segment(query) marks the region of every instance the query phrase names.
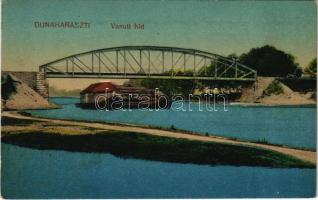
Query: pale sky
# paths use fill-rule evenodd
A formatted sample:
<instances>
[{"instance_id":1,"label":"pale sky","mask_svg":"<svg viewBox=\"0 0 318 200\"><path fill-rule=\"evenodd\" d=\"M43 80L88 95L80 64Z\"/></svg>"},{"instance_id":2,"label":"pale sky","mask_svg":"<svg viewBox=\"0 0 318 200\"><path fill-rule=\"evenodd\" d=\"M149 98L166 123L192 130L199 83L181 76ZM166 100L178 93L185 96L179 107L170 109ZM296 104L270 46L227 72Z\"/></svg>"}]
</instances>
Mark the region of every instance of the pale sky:
<instances>
[{"instance_id":1,"label":"pale sky","mask_svg":"<svg viewBox=\"0 0 318 200\"><path fill-rule=\"evenodd\" d=\"M3 2L2 19L3 36L2 41L2 67L6 70L37 70L39 65L68 55L101 48L129 45L151 45L172 46L199 49L222 55L233 53L240 54L247 51L251 48L269 44L294 55L301 65L306 65L316 54L316 7L314 1L215 1L208 0L202 1L130 1L126 0L112 1L93 0L89 1L81 0L52 0L48 1L34 0L8 0ZM38 21L84 21L92 23L89 29L36 29L33 23ZM109 24L113 22L118 23L142 23L146 26L144 31L130 30L113 30Z\"/></svg>"},{"instance_id":2,"label":"pale sky","mask_svg":"<svg viewBox=\"0 0 318 200\"><path fill-rule=\"evenodd\" d=\"M172 0L150 1L140 0L132 1L124 0L114 1L92 0L52 0L48 1L40 0L7 0L2 3L2 69L17 71L38 71L38 66L60 58L74 54L92 50L117 46L136 45L148 45L169 46L198 49L226 56L232 53L239 55L248 51L254 47L260 47L267 44L272 45L295 56L298 63L304 68L316 55L316 32L317 28L316 5L314 1L218 1L208 0L196 1L192 0L184 1ZM60 22L62 21L82 21L90 23L90 28L82 29L48 28L41 29L34 27L34 22ZM140 23L145 25L145 30L115 30L111 28L111 23Z\"/></svg>"}]
</instances>

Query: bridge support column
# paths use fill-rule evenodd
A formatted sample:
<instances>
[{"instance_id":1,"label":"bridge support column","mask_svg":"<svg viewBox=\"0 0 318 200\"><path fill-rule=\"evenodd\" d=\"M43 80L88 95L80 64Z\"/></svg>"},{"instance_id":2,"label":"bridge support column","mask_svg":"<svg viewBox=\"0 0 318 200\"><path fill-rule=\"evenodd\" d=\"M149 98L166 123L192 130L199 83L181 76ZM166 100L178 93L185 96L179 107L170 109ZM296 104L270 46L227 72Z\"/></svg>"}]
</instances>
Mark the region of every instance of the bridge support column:
<instances>
[{"instance_id":1,"label":"bridge support column","mask_svg":"<svg viewBox=\"0 0 318 200\"><path fill-rule=\"evenodd\" d=\"M45 76L45 73L43 72L38 72L36 73L35 82L35 89L40 95L46 99L48 99L49 95L48 84L48 82Z\"/></svg>"}]
</instances>

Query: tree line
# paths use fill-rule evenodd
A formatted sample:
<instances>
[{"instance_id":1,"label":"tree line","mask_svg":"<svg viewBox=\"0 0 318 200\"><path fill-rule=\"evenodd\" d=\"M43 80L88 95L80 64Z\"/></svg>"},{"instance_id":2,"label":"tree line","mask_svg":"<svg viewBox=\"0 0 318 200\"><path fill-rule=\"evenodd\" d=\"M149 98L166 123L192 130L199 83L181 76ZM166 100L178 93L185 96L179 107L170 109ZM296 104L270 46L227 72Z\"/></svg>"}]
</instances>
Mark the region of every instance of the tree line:
<instances>
[{"instance_id":1,"label":"tree line","mask_svg":"<svg viewBox=\"0 0 318 200\"><path fill-rule=\"evenodd\" d=\"M303 75L307 75L311 77L316 77L317 73L317 69L316 58L312 59L308 65L304 68L300 67L300 65L295 61L295 57L292 55L269 45L267 45L257 48L253 48L248 52L238 56L236 54L232 54L228 55L229 58L236 59L240 63L245 65L257 71L257 75L267 77L292 77L297 78ZM205 69L209 75L213 75L216 67L216 62L211 64ZM199 74L203 75L202 69ZM228 73L234 73L229 71Z\"/></svg>"},{"instance_id":2,"label":"tree line","mask_svg":"<svg viewBox=\"0 0 318 200\"><path fill-rule=\"evenodd\" d=\"M295 60L295 57L292 55L269 45L265 45L265 46L257 48L252 48L248 53L244 53L238 58L239 62L251 68L256 70L259 76L274 77L284 77L288 76L301 77L304 73L315 78L317 69L316 64L316 58L313 59L304 70L300 66Z\"/></svg>"}]
</instances>

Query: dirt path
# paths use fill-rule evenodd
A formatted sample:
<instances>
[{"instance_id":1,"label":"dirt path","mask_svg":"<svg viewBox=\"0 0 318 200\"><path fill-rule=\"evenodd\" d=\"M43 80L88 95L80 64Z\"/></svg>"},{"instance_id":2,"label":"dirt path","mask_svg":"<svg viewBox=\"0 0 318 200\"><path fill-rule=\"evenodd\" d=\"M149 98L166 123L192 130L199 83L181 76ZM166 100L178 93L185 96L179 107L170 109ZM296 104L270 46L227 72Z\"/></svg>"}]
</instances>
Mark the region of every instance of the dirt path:
<instances>
[{"instance_id":1,"label":"dirt path","mask_svg":"<svg viewBox=\"0 0 318 200\"><path fill-rule=\"evenodd\" d=\"M3 112L1 116L5 116L20 119L29 119L38 121L55 123L63 125L75 125L93 128L110 130L121 131L128 131L133 132L144 133L153 135L169 137L178 138L182 138L192 140L207 141L225 143L237 145L244 145L254 147L259 147L275 151L295 157L316 164L316 152L304 150L276 146L265 144L261 144L234 140L222 137L212 136L195 135L179 132L142 127L126 125L115 125L99 123L91 122L85 122L71 121L55 119L49 119L26 116L21 115L15 112Z\"/></svg>"}]
</instances>

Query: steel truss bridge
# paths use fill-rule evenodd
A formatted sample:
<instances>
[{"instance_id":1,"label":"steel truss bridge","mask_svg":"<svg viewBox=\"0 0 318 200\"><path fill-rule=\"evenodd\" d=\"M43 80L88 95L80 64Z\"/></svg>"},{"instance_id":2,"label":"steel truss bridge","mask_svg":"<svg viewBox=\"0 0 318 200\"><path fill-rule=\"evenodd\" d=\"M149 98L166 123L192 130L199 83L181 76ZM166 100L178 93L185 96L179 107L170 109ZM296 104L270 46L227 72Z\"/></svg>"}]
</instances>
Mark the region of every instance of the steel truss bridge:
<instances>
[{"instance_id":1,"label":"steel truss bridge","mask_svg":"<svg viewBox=\"0 0 318 200\"><path fill-rule=\"evenodd\" d=\"M46 78L95 78L128 79L148 78L157 79L172 79L195 80L222 80L245 81L255 81L257 76L256 71L244 65L239 63L234 59L211 53L194 49L190 49L171 47L149 46L123 46L118 47L99 49L73 55L59 59L53 61L40 66L39 70L45 73Z\"/></svg>"}]
</instances>

